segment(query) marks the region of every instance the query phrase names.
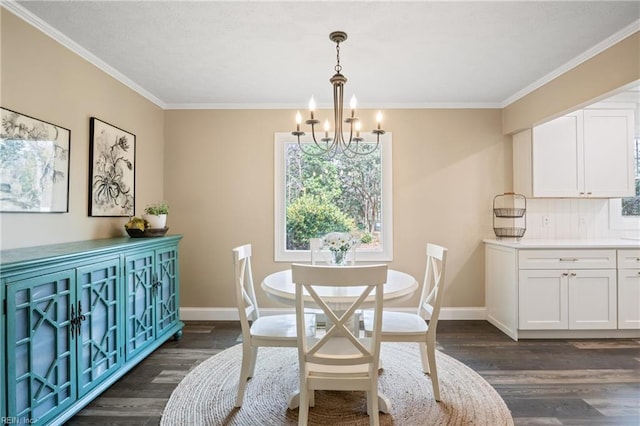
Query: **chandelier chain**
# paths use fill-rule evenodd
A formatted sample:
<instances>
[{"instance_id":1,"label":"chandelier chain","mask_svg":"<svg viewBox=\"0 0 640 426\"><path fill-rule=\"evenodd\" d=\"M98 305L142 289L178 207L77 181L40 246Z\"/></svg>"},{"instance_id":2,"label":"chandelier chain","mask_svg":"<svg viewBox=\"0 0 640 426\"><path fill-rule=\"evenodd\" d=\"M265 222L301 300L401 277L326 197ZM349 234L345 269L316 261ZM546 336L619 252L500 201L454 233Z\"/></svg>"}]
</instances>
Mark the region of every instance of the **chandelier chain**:
<instances>
[{"instance_id":1,"label":"chandelier chain","mask_svg":"<svg viewBox=\"0 0 640 426\"><path fill-rule=\"evenodd\" d=\"M342 69L342 67L340 64L340 42L337 42L336 45L337 59L337 63L334 69L337 73L340 73Z\"/></svg>"}]
</instances>

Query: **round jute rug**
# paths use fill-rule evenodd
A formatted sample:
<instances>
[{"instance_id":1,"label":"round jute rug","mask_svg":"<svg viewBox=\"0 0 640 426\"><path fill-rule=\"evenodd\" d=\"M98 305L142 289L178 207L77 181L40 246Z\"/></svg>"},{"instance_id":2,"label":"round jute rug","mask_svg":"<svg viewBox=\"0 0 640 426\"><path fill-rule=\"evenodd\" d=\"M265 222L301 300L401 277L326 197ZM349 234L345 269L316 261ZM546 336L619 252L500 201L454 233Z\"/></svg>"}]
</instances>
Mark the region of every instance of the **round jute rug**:
<instances>
[{"instance_id":1,"label":"round jute rug","mask_svg":"<svg viewBox=\"0 0 640 426\"><path fill-rule=\"evenodd\" d=\"M192 370L174 390L164 410L161 422L163 426L228 425L262 426L267 425L297 425L298 410L287 410L288 396L298 388L297 348L260 348L254 376L248 381L242 408L234 408L241 361L241 345L236 345L210 358ZM389 414L380 414L380 425L418 426L435 425L513 425L511 414L501 397L485 380L470 368L443 353L436 352L442 402L438 403L433 399L431 377L422 373L417 345L408 343L382 343L381 356L384 367L379 376L379 390L391 400L392 407ZM369 425L369 418L366 414L366 398L364 392L316 391L315 406L309 410L309 424L314 425Z\"/></svg>"}]
</instances>

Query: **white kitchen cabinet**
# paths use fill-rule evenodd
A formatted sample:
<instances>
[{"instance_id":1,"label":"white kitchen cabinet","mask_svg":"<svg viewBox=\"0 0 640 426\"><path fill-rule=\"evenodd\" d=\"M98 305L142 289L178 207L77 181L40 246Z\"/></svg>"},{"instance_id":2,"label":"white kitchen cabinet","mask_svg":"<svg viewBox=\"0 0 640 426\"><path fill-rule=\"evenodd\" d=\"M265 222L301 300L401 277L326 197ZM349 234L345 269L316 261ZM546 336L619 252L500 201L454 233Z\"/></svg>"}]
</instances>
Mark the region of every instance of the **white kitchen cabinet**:
<instances>
[{"instance_id":1,"label":"white kitchen cabinet","mask_svg":"<svg viewBox=\"0 0 640 426\"><path fill-rule=\"evenodd\" d=\"M640 250L627 249L618 251L618 327L622 329L640 329Z\"/></svg>"},{"instance_id":2,"label":"white kitchen cabinet","mask_svg":"<svg viewBox=\"0 0 640 426\"><path fill-rule=\"evenodd\" d=\"M527 338L640 337L640 250L637 243L629 240L603 241L599 245L595 243L563 241L523 241L485 240L485 272L487 320L513 339Z\"/></svg>"},{"instance_id":3,"label":"white kitchen cabinet","mask_svg":"<svg viewBox=\"0 0 640 426\"><path fill-rule=\"evenodd\" d=\"M568 297L567 280L562 271L554 270L519 270L519 300L518 304L519 308L518 328L525 330L549 330L568 329Z\"/></svg>"},{"instance_id":4,"label":"white kitchen cabinet","mask_svg":"<svg viewBox=\"0 0 640 426\"><path fill-rule=\"evenodd\" d=\"M616 255L616 250L521 250L519 254L519 328L524 330L531 329L543 330L560 329L615 329L617 324Z\"/></svg>"},{"instance_id":5,"label":"white kitchen cabinet","mask_svg":"<svg viewBox=\"0 0 640 426\"><path fill-rule=\"evenodd\" d=\"M601 329L608 330L617 328L617 292L616 269L608 270L568 270L568 329L573 330L596 330Z\"/></svg>"},{"instance_id":6,"label":"white kitchen cabinet","mask_svg":"<svg viewBox=\"0 0 640 426\"><path fill-rule=\"evenodd\" d=\"M633 142L634 116L632 110L595 110L587 109L574 112L534 127L532 131L526 130L513 136L514 191L530 197L621 197L634 195Z\"/></svg>"}]
</instances>

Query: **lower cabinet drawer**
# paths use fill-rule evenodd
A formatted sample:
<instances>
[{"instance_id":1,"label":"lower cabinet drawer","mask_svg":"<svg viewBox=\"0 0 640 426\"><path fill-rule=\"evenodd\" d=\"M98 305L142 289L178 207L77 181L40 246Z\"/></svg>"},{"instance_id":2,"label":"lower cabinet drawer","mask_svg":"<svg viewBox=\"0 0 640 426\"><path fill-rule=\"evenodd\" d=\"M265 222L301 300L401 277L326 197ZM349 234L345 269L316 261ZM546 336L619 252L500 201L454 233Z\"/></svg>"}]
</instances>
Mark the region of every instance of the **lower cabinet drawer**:
<instances>
[{"instance_id":1,"label":"lower cabinet drawer","mask_svg":"<svg viewBox=\"0 0 640 426\"><path fill-rule=\"evenodd\" d=\"M619 269L640 269L640 249L625 249L623 250L618 250L617 255L617 261Z\"/></svg>"},{"instance_id":2,"label":"lower cabinet drawer","mask_svg":"<svg viewBox=\"0 0 640 426\"><path fill-rule=\"evenodd\" d=\"M590 249L578 250L548 250L519 250L519 269L616 269L616 250L594 250Z\"/></svg>"}]
</instances>

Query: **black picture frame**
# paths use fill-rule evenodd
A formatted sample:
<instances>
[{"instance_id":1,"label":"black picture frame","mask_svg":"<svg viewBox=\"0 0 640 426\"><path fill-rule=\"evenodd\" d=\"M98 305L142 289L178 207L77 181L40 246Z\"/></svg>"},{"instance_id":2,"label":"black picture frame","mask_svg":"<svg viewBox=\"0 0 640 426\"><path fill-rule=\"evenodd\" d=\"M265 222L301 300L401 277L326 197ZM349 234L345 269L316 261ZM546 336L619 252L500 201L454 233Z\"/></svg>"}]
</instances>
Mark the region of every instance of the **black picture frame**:
<instances>
[{"instance_id":1,"label":"black picture frame","mask_svg":"<svg viewBox=\"0 0 640 426\"><path fill-rule=\"evenodd\" d=\"M88 215L96 217L127 217L135 215L135 155L136 135L92 116L90 120L89 179L89 198Z\"/></svg>"},{"instance_id":2,"label":"black picture frame","mask_svg":"<svg viewBox=\"0 0 640 426\"><path fill-rule=\"evenodd\" d=\"M0 106L1 125L0 132L0 212L7 213L67 213L69 209L69 187L71 130Z\"/></svg>"}]
</instances>

